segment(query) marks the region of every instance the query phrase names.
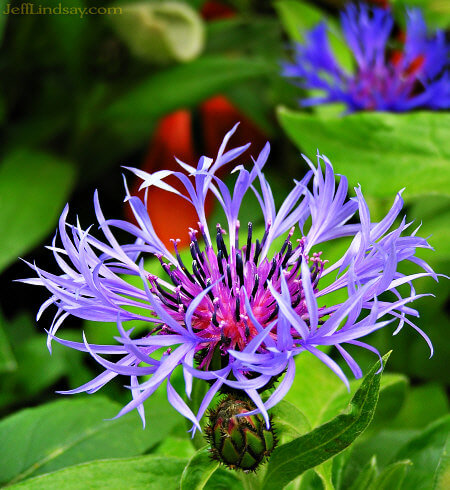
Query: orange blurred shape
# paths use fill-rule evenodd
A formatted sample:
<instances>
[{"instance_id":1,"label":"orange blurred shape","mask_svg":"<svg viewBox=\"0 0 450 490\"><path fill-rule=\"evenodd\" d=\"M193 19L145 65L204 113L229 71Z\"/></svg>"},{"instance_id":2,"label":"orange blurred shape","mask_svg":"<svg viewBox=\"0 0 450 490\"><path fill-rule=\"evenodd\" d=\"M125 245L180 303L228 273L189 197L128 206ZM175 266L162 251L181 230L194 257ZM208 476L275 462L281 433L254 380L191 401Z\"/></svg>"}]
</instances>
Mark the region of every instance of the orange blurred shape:
<instances>
[{"instance_id":1,"label":"orange blurred shape","mask_svg":"<svg viewBox=\"0 0 450 490\"><path fill-rule=\"evenodd\" d=\"M206 155L211 156L215 155L222 142L224 135L238 122L240 122L239 128L232 138L232 146L237 147L251 142L251 147L241 157L242 162L250 161L251 154L256 157L263 147L267 140L266 135L249 119L245 116L223 95L217 95L202 103L200 110L202 120L204 143L204 150Z\"/></svg>"},{"instance_id":2,"label":"orange blurred shape","mask_svg":"<svg viewBox=\"0 0 450 490\"><path fill-rule=\"evenodd\" d=\"M213 158L217 153L225 134L240 120L240 128L232 138L232 146L236 147L252 142L251 147L238 159L243 163L249 162L251 154L256 156L265 144L267 138L249 119L244 116L223 96L216 96L203 103L200 107L200 113L202 120L202 139L204 154ZM187 110L179 110L161 119L153 135L142 169L150 173L164 169L186 173L175 160L175 156L186 163L196 167L198 155L194 147L191 112ZM149 187L148 192L148 212L156 232L166 246L173 247L169 239L181 239L180 248L189 244L188 227L197 228L197 214L193 206L180 196L155 187ZM170 176L164 180L182 193L186 192L180 181L174 176ZM131 189L132 195L143 197L143 191L138 191L141 180L137 179ZM208 194L205 204L206 217L212 212L212 195ZM131 210L127 207L127 218L135 223ZM219 175L227 172L226 167Z\"/></svg>"},{"instance_id":3,"label":"orange blurred shape","mask_svg":"<svg viewBox=\"0 0 450 490\"><path fill-rule=\"evenodd\" d=\"M204 154L213 158L217 153L224 136L237 122L241 121L239 129L233 137L232 146L236 147L252 142L251 147L239 158L242 163L250 161L250 155L257 155L267 140L264 134L249 120L244 116L223 96L216 96L203 103L200 107L202 122ZM175 157L195 167L199 158L194 147L191 112L187 110L179 110L164 117L160 121L151 140L145 160L141 168L150 173L164 169L187 173L175 162ZM188 227L197 228L198 217L194 207L180 196L155 187L149 187L148 192L148 212L156 232L166 246L173 248L170 239L181 239L180 248L189 244ZM176 176L170 176L164 180L184 195L186 191ZM205 204L206 217L210 214L213 206L212 195L208 193ZM143 197L143 191L138 191L141 180L137 179L131 189L132 195ZM127 218L135 223L131 210L127 207ZM226 167L219 175L227 172Z\"/></svg>"},{"instance_id":4,"label":"orange blurred shape","mask_svg":"<svg viewBox=\"0 0 450 490\"><path fill-rule=\"evenodd\" d=\"M195 165L197 158L194 150L192 133L191 114L188 110L179 110L161 119L152 138L146 158L141 168L145 171L151 173L163 169L170 170L183 171L175 160L174 156L191 165ZM155 187L149 187L148 192L148 212L156 232L166 246L171 247L170 239L182 239L181 245L189 243L188 232L189 227L196 228L198 219L194 207L180 196ZM184 187L175 176L170 176L164 181L184 194ZM140 182L139 178L132 189L132 194L143 196L143 192L138 192ZM128 218L135 221L131 211L127 209Z\"/></svg>"}]
</instances>

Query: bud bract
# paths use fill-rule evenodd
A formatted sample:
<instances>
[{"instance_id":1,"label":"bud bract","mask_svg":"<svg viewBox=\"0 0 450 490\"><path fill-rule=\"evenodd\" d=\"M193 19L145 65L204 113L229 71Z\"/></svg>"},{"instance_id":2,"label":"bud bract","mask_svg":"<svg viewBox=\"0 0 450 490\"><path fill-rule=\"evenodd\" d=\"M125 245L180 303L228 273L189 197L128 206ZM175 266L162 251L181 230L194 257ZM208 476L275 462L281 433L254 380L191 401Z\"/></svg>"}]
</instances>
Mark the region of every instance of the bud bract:
<instances>
[{"instance_id":1,"label":"bud bract","mask_svg":"<svg viewBox=\"0 0 450 490\"><path fill-rule=\"evenodd\" d=\"M233 395L227 395L219 404L216 409L210 411L209 418L209 424L205 430L213 458L221 462L232 469L240 469L246 472L255 470L273 450L276 444L276 437L272 426L268 429L261 413L247 416L241 415L256 409L248 399L240 399Z\"/></svg>"}]
</instances>

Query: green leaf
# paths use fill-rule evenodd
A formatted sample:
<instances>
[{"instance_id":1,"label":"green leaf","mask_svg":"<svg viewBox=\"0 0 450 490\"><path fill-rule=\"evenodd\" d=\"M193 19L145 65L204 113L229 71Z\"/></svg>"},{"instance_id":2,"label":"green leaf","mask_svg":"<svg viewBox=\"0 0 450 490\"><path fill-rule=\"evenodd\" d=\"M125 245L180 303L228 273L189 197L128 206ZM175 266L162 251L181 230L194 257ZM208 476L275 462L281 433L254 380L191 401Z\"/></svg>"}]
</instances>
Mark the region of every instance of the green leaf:
<instances>
[{"instance_id":1,"label":"green leaf","mask_svg":"<svg viewBox=\"0 0 450 490\"><path fill-rule=\"evenodd\" d=\"M314 470L321 480L324 490L334 490L334 487L332 479L333 467L333 459L329 459L321 464L315 467Z\"/></svg>"},{"instance_id":2,"label":"green leaf","mask_svg":"<svg viewBox=\"0 0 450 490\"><path fill-rule=\"evenodd\" d=\"M156 406L153 397L146 406L150 411L147 428L144 430L136 412L114 420L104 420L115 416L121 408L118 404L97 396L93 398L82 398L58 401L30 409L25 409L0 421L0 473L1 483L14 483L27 478L93 459L134 456L140 454L163 439L167 435L177 418L172 415L174 411L169 412L164 404Z\"/></svg>"},{"instance_id":3,"label":"green leaf","mask_svg":"<svg viewBox=\"0 0 450 490\"><path fill-rule=\"evenodd\" d=\"M428 241L435 250L435 253L427 255L427 262L448 260L450 257L450 248L447 243L450 243L450 196L434 195L429 195L415 201L412 205L408 216L413 219L418 223L423 223L420 230L421 236L429 237Z\"/></svg>"},{"instance_id":4,"label":"green leaf","mask_svg":"<svg viewBox=\"0 0 450 490\"><path fill-rule=\"evenodd\" d=\"M318 465L342 451L352 443L366 428L370 424L377 405L381 375L376 373L381 368L378 361L364 379L360 387L352 399L346 411L329 422L287 444L282 445L275 449L269 461L266 475L263 484L263 490L279 488L295 478L308 469ZM383 368L390 354L390 352L383 357Z\"/></svg>"},{"instance_id":5,"label":"green leaf","mask_svg":"<svg viewBox=\"0 0 450 490\"><path fill-rule=\"evenodd\" d=\"M446 415L449 411L449 403L445 388L441 385L437 383L429 383L424 385L411 388L400 411L393 421L390 427L395 428L424 428L435 420Z\"/></svg>"},{"instance_id":6,"label":"green leaf","mask_svg":"<svg viewBox=\"0 0 450 490\"><path fill-rule=\"evenodd\" d=\"M152 125L160 117L174 110L184 107L192 107L203 100L226 89L232 84L248 79L260 77L273 73L277 70L277 66L258 59L233 58L216 56L199 58L187 64L181 65L156 73L112 103L102 114L101 122L111 128L122 137L128 140L128 144L132 146L147 138Z\"/></svg>"},{"instance_id":7,"label":"green leaf","mask_svg":"<svg viewBox=\"0 0 450 490\"><path fill-rule=\"evenodd\" d=\"M9 372L14 371L17 367L17 363L12 351L8 337L3 327L4 318L0 315L0 373L5 372Z\"/></svg>"},{"instance_id":8,"label":"green leaf","mask_svg":"<svg viewBox=\"0 0 450 490\"><path fill-rule=\"evenodd\" d=\"M274 5L283 26L291 39L297 41L302 41L304 38L302 31L312 28L319 23L324 20L324 11L314 7L310 4L304 3L300 1L290 0L283 0L275 3Z\"/></svg>"},{"instance_id":9,"label":"green leaf","mask_svg":"<svg viewBox=\"0 0 450 490\"><path fill-rule=\"evenodd\" d=\"M97 490L126 488L131 489L149 488L154 489L173 489L178 488L180 477L187 460L170 457L160 457L149 455L143 457L124 459L112 459L87 463L74 466L52 473L28 480L17 485L13 485L11 488L33 489L38 490L82 489Z\"/></svg>"},{"instance_id":10,"label":"green leaf","mask_svg":"<svg viewBox=\"0 0 450 490\"><path fill-rule=\"evenodd\" d=\"M184 470L181 479L180 486L180 490L202 490L212 475L219 467L219 462L212 459L208 447L204 447L199 449L190 460Z\"/></svg>"},{"instance_id":11,"label":"green leaf","mask_svg":"<svg viewBox=\"0 0 450 490\"><path fill-rule=\"evenodd\" d=\"M236 472L232 472L226 469L218 468L213 474L211 478L207 482L205 486L205 490L243 490L244 488L241 481Z\"/></svg>"},{"instance_id":12,"label":"green leaf","mask_svg":"<svg viewBox=\"0 0 450 490\"><path fill-rule=\"evenodd\" d=\"M150 62L164 64L173 61L188 61L198 56L204 46L204 31L203 22L195 10L188 5L178 2L155 3L155 2L143 2L121 5L116 5L122 9L121 14L110 16L111 21L117 32L127 45L134 55Z\"/></svg>"},{"instance_id":13,"label":"green leaf","mask_svg":"<svg viewBox=\"0 0 450 490\"><path fill-rule=\"evenodd\" d=\"M345 467L351 455L351 447L346 450L340 453L332 459L332 481L334 486L336 490L340 490L344 488L342 484L344 476Z\"/></svg>"},{"instance_id":14,"label":"green leaf","mask_svg":"<svg viewBox=\"0 0 450 490\"><path fill-rule=\"evenodd\" d=\"M299 408L309 421L312 428L316 427L322 418L323 408L327 403L334 393L342 388L342 381L336 376L316 357L308 352L303 352L295 358L296 366L296 375L292 386L284 399Z\"/></svg>"},{"instance_id":15,"label":"green leaf","mask_svg":"<svg viewBox=\"0 0 450 490\"><path fill-rule=\"evenodd\" d=\"M164 439L152 453L156 455L176 457L189 459L195 454L195 450L185 434L185 438L175 437L170 435Z\"/></svg>"},{"instance_id":16,"label":"green leaf","mask_svg":"<svg viewBox=\"0 0 450 490\"><path fill-rule=\"evenodd\" d=\"M303 413L294 405L286 400L282 400L270 410L273 417L273 423L276 429L277 436L281 438L281 442L285 443L311 430L311 427L309 422Z\"/></svg>"},{"instance_id":17,"label":"green leaf","mask_svg":"<svg viewBox=\"0 0 450 490\"><path fill-rule=\"evenodd\" d=\"M377 476L378 472L376 460L375 455L362 469L359 473L357 477L354 481L349 490L364 490L368 488L368 487L373 481Z\"/></svg>"},{"instance_id":18,"label":"green leaf","mask_svg":"<svg viewBox=\"0 0 450 490\"><path fill-rule=\"evenodd\" d=\"M283 400L270 410L273 417L273 422L278 439L278 444L284 444L310 431L312 427L305 415L294 405L286 400ZM315 468L316 472L321 479L325 489L333 489L332 480L332 460L329 460Z\"/></svg>"},{"instance_id":19,"label":"green leaf","mask_svg":"<svg viewBox=\"0 0 450 490\"><path fill-rule=\"evenodd\" d=\"M450 486L450 437L448 437L443 451L441 457L440 461L437 468L435 482L435 490L447 490Z\"/></svg>"},{"instance_id":20,"label":"green leaf","mask_svg":"<svg viewBox=\"0 0 450 490\"><path fill-rule=\"evenodd\" d=\"M366 464L375 455L377 459L377 464L380 469L384 469L389 464L398 460L395 456L401 447L418 434L419 431L411 429L386 429L370 435L368 438L364 437L360 439L350 448L351 454L347 465L344 471L342 488L346 488L346 484L353 481L353 473Z\"/></svg>"},{"instance_id":21,"label":"green leaf","mask_svg":"<svg viewBox=\"0 0 450 490\"><path fill-rule=\"evenodd\" d=\"M378 477L372 481L370 485L360 486L361 490L399 490L403 488L402 484L409 466L411 466L411 462L408 460L404 461L399 461L390 465L384 469Z\"/></svg>"},{"instance_id":22,"label":"green leaf","mask_svg":"<svg viewBox=\"0 0 450 490\"><path fill-rule=\"evenodd\" d=\"M4 159L0 167L0 228L2 239L2 245L0 251L0 271L17 259L17 255L24 254L43 239L55 228L57 219L73 185L75 174L73 166L48 154L35 152L31 150L21 149L8 154Z\"/></svg>"},{"instance_id":23,"label":"green leaf","mask_svg":"<svg viewBox=\"0 0 450 490\"><path fill-rule=\"evenodd\" d=\"M280 108L278 112L280 123L288 135L298 147L311 156L316 155L316 149L329 157L337 173L346 175L351 185L361 184L364 194L377 197L394 196L401 188L406 187L405 198L428 193L448 194L450 187L450 148L447 143L450 138L450 114L442 112L413 112L406 114L399 114L376 112L362 112L340 117L331 117L307 114Z\"/></svg>"},{"instance_id":24,"label":"green leaf","mask_svg":"<svg viewBox=\"0 0 450 490\"><path fill-rule=\"evenodd\" d=\"M409 459L413 463L414 467L406 476L402 486L402 490L424 490L433 489L437 471L441 462L441 460L446 451L446 447L450 430L450 414L433 423L417 436L408 442L397 454L395 459Z\"/></svg>"},{"instance_id":25,"label":"green leaf","mask_svg":"<svg viewBox=\"0 0 450 490\"><path fill-rule=\"evenodd\" d=\"M392 420L401 408L406 397L406 391L408 384L407 378L404 375L387 373L382 377L380 385L380 393L376 413L369 429L374 430L383 427ZM344 386L341 386L329 399L322 408L319 422L323 423L338 413L345 408L349 401L350 395ZM352 392L354 387L360 385L359 381L354 381L350 383Z\"/></svg>"},{"instance_id":26,"label":"green leaf","mask_svg":"<svg viewBox=\"0 0 450 490\"><path fill-rule=\"evenodd\" d=\"M45 337L40 335L36 335L25 340L16 350L16 354L19 361L19 369L17 373L16 380L21 394L27 396L35 395L45 388L49 387L69 371L70 367L66 361L64 353L62 349L56 349L53 356L50 354L47 348ZM40 376L35 376L37 372Z\"/></svg>"}]
</instances>

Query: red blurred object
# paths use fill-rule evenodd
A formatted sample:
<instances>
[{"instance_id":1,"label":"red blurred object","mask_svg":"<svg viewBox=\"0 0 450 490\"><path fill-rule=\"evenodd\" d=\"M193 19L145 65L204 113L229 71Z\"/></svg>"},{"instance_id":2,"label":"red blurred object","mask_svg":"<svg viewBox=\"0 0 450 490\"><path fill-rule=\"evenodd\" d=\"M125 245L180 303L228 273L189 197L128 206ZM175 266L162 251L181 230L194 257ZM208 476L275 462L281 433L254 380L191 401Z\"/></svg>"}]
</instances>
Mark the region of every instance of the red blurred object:
<instances>
[{"instance_id":1,"label":"red blurred object","mask_svg":"<svg viewBox=\"0 0 450 490\"><path fill-rule=\"evenodd\" d=\"M200 139L202 146L202 151L195 150L191 110L179 110L168 115L161 119L152 137L147 155L141 167L146 172L154 172L162 169L183 171L175 160L175 156L186 163L196 166L200 153L212 157L216 155L224 136L236 123L240 122L239 132L233 136L233 146L236 147L252 142L250 150L243 155L242 163L250 159L250 155L257 155L266 141L266 136L223 95L217 95L202 103L199 108L201 123ZM156 233L167 246L171 246L170 239L179 238L181 247L189 244L188 229L197 227L197 215L194 208L185 199L152 186L148 191L148 211ZM202 9L202 14L205 19L225 18L234 16L234 12L226 5L211 1L206 3ZM180 191L182 187L176 177L169 177L166 181ZM132 195L139 194L140 179L136 179L131 188ZM212 207L211 196L207 196L205 206L206 216L210 214ZM127 206L127 219L134 221L132 213Z\"/></svg>"},{"instance_id":2,"label":"red blurred object","mask_svg":"<svg viewBox=\"0 0 450 490\"><path fill-rule=\"evenodd\" d=\"M390 3L389 0L370 0L369 3L373 4L379 7L387 9L390 5L388 4Z\"/></svg>"},{"instance_id":3,"label":"red blurred object","mask_svg":"<svg viewBox=\"0 0 450 490\"><path fill-rule=\"evenodd\" d=\"M251 146L248 151L243 154L244 158L250 158L250 155L257 155L267 141L265 134L249 119L244 115L223 95L219 95L206 100L200 107L200 111L202 118L202 125L204 142L204 150L206 155L213 156L216 154L225 134L238 122L240 122L239 130L233 137L233 147L240 146L251 142Z\"/></svg>"},{"instance_id":4,"label":"red blurred object","mask_svg":"<svg viewBox=\"0 0 450 490\"><path fill-rule=\"evenodd\" d=\"M183 171L175 160L175 156L181 160L194 166L198 163L199 153L195 150L192 126L192 116L189 110L179 110L164 117L159 123L152 138L147 155L141 168L145 171L150 173L162 169ZM262 148L266 141L265 135L250 121L244 116L223 96L219 95L204 102L200 107L204 153L208 156L214 157L217 153L224 136L239 120L240 128L233 138L233 147L240 146L252 142L251 148L243 155L242 161L249 160L251 155L257 155ZM191 204L181 197L163 190L152 186L148 191L148 211L156 233L167 246L171 246L170 239L178 237L181 241L180 246L189 245L188 231L189 227L196 228L198 219L195 210ZM180 191L184 189L176 177L167 177L166 182ZM143 194L142 190L139 194L140 179L136 179L131 190L133 195ZM207 217L212 210L212 201L210 195L205 201L205 210ZM127 218L134 221L132 213L127 207Z\"/></svg>"},{"instance_id":5,"label":"red blurred object","mask_svg":"<svg viewBox=\"0 0 450 490\"><path fill-rule=\"evenodd\" d=\"M212 20L217 19L230 18L235 16L234 10L230 7L219 2L215 1L208 1L202 6L201 13L202 17L206 20Z\"/></svg>"},{"instance_id":6,"label":"red blurred object","mask_svg":"<svg viewBox=\"0 0 450 490\"><path fill-rule=\"evenodd\" d=\"M197 160L193 144L191 113L186 110L179 110L163 118L158 125L153 136L144 162L141 168L145 171L152 172L163 169L178 171L180 168L174 157L191 164ZM180 238L183 244L188 242L188 228L196 226L197 216L195 210L186 200L181 197L163 190L152 186L148 191L148 211L155 230L163 242L168 246L171 238ZM166 179L167 183L179 190L184 189L176 177L171 176ZM141 180L137 179L132 188L132 194L137 195ZM131 210L127 207L128 219L134 220Z\"/></svg>"}]
</instances>

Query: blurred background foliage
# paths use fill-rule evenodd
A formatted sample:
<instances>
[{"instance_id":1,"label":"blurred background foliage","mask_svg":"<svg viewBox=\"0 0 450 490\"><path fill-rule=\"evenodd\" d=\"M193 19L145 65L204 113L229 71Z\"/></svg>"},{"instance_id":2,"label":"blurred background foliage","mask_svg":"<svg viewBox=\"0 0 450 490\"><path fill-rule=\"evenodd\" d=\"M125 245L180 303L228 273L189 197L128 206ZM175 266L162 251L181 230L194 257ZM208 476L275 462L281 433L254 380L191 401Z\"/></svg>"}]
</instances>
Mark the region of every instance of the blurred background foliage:
<instances>
[{"instance_id":1,"label":"blurred background foliage","mask_svg":"<svg viewBox=\"0 0 450 490\"><path fill-rule=\"evenodd\" d=\"M0 435L17 429L16 440L26 440L28 429L40 420L54 418L54 425L33 429L40 433L58 432L54 443L58 448L72 438L77 423L88 431L129 399L119 383L110 385L97 400L82 397L42 405L59 397L53 391L77 387L99 372L88 357L57 345L49 357L43 332L52 319L46 314L36 327L35 314L46 296L42 291L12 282L32 274L18 256L53 270L52 255L42 246L50 244L62 209L66 202L85 228L95 221L91 197L97 187L106 217L128 216L123 201L122 164L150 171L174 167L173 154L190 163L203 154L214 156L224 133L239 119L241 125L236 143L254 142L246 158L256 154L268 138L273 148L266 171L279 203L289 191L293 178L300 178L306 170L299 150L313 157L317 147L331 159L337 171L347 175L352 186L361 183L375 220L385 213L398 190L406 186L405 196L407 217L423 223L421 232L437 250L423 255L437 272L449 273L450 114L421 112L402 115L365 112L342 118L340 107L299 110L297 101L303 94L279 75L279 62L287 57L287 42L301 39L302 31L325 17L337 26L337 10L345 4L339 0L302 1L136 1L71 0L69 7L121 7L121 15L0 15L0 102L1 145L0 156L0 264L2 286L0 328L0 416ZM443 446L425 426L449 412L446 391L450 385L448 327L449 282L424 279L417 283L419 292L429 291L437 296L416 302L421 315L418 325L430 335L436 350L431 360L424 341L407 327L395 338L387 328L372 335L371 342L383 352L394 348L388 367L389 375L379 417L349 457L349 450L318 471L308 471L296 488L359 488L394 477L407 488L423 488L398 461L422 459ZM101 422L97 439L88 440L81 451L66 453L34 467L0 467L0 482L13 482L84 461L110 457L128 457L148 453L158 456L190 458L195 450L185 440L185 426L167 404L164 392L147 402L149 427L142 432L134 414L111 424ZM302 404L302 397L324 406L333 393L344 400L321 414L332 416L349 401L341 385L306 356L300 360L298 381L287 400L308 414L308 404ZM174 198L175 214L156 188L151 195L149 213L164 241L175 236L185 239L187 227L194 224L192 211ZM391 7L399 12L407 6L420 5L430 25L449 28L450 4L440 0L394 0ZM69 318L66 322L65 338L79 341L81 328L94 343L111 338L111 329ZM219 470L215 488L238 488L237 480ZM352 63L337 29L333 47L341 59ZM309 378L326 387L326 400L312 385L307 393L300 391ZM242 221L255 219L255 203L248 201ZM328 258L337 258L340 248L334 244L323 251ZM125 429L134 446L116 443ZM436 481L449 473L438 473L432 462L428 473ZM221 217L209 202L210 221L214 224ZM61 431L57 424L73 416L75 422ZM52 446L36 449L38 459ZM374 359L368 358L362 362L366 372ZM128 183L135 192L137 183L128 175ZM311 428L321 421L309 415ZM41 405L34 413L19 410ZM358 474L361 482L351 483L352 475ZM47 0L45 5L57 7L59 2ZM108 449L97 451L102 442Z\"/></svg>"}]
</instances>

